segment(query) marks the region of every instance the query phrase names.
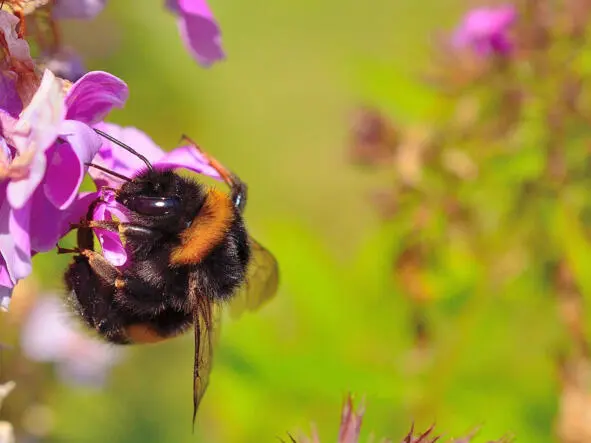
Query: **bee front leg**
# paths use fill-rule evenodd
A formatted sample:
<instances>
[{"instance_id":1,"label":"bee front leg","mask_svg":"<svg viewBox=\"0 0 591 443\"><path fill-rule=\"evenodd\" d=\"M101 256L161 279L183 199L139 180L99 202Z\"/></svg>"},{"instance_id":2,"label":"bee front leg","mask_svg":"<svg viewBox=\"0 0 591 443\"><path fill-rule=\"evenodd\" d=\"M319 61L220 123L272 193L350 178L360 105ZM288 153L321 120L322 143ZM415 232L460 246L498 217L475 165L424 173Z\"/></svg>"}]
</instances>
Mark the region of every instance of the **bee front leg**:
<instances>
[{"instance_id":1,"label":"bee front leg","mask_svg":"<svg viewBox=\"0 0 591 443\"><path fill-rule=\"evenodd\" d=\"M83 220L78 223L70 223L70 230L78 229L91 228L98 228L106 230L112 232L118 232L119 230L120 223L116 221L107 221Z\"/></svg>"}]
</instances>

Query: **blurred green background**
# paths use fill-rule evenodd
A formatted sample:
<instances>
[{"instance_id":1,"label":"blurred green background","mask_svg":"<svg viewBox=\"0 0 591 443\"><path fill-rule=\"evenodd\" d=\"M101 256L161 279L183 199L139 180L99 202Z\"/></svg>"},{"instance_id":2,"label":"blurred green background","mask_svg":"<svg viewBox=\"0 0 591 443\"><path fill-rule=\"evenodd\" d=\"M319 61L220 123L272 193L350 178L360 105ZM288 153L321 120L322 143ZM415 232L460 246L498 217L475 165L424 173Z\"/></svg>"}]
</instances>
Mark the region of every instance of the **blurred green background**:
<instances>
[{"instance_id":1,"label":"blurred green background","mask_svg":"<svg viewBox=\"0 0 591 443\"><path fill-rule=\"evenodd\" d=\"M347 157L350 112L361 103L376 104L403 123L419 121L430 101L418 75L428 60L432 31L453 28L463 8L457 1L301 0L297 2L214 0L210 4L222 26L228 60L209 69L199 68L181 45L173 16L164 11L161 0L136 2L111 1L98 20L65 24L65 39L86 57L89 68L109 71L129 83L131 95L125 109L112 113L110 121L145 129L162 147L173 148L185 132L237 173L251 186L247 220L251 233L277 256L282 271L279 295L258 313L225 322L209 389L199 411L195 435L191 435L192 336L186 336L164 344L133 348L101 392L66 387L57 382L43 386L40 398L55 411L55 424L46 442L271 442L316 424L323 442L336 441L342 401L348 392L365 397L367 407L361 441L372 435L397 439L407 432L413 419L419 429L434 423L448 436L459 436L482 424L481 441L513 433L523 442L552 442L552 424L557 408L557 381L552 352L545 347L558 335L552 299L534 296L540 291L534 275L522 280L512 297L481 297L464 294L438 301L427 313L434 335L434 350L426 356L414 349L409 300L397 291L391 276L401 226L380 221L366 195L385 179L352 166ZM45 288L58 288L69 257L37 256L35 270ZM439 274L441 287L452 286L457 275ZM3 377L19 380L17 372ZM456 264L470 270L469 262Z\"/></svg>"}]
</instances>

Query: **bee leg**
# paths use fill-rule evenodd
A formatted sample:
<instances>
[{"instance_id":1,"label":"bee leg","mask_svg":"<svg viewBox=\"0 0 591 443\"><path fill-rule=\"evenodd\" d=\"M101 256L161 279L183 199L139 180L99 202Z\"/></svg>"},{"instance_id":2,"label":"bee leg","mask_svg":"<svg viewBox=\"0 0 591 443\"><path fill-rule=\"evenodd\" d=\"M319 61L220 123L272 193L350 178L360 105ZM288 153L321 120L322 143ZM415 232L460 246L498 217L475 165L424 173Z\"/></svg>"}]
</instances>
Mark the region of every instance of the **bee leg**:
<instances>
[{"instance_id":1,"label":"bee leg","mask_svg":"<svg viewBox=\"0 0 591 443\"><path fill-rule=\"evenodd\" d=\"M57 249L57 254L67 254L72 253L76 254L80 253L80 249L78 248L63 248L58 244L56 245Z\"/></svg>"},{"instance_id":2,"label":"bee leg","mask_svg":"<svg viewBox=\"0 0 591 443\"><path fill-rule=\"evenodd\" d=\"M112 287L115 283L116 279L120 276L120 271L99 253L88 249L85 249L79 252L82 256L86 257L91 268L102 281L103 283Z\"/></svg>"},{"instance_id":3,"label":"bee leg","mask_svg":"<svg viewBox=\"0 0 591 443\"><path fill-rule=\"evenodd\" d=\"M83 220L78 223L71 223L69 227L71 231L75 229L94 228L98 228L106 230L112 232L118 232L118 230L120 223L115 221L106 221Z\"/></svg>"}]
</instances>

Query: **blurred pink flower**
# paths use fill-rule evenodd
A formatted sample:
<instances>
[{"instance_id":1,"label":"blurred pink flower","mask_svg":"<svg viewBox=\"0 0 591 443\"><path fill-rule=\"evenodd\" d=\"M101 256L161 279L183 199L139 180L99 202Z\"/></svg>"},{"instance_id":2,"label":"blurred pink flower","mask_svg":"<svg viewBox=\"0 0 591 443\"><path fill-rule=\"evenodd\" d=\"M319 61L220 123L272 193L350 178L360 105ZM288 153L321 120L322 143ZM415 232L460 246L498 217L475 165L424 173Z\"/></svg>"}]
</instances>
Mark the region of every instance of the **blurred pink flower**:
<instances>
[{"instance_id":1,"label":"blurred pink flower","mask_svg":"<svg viewBox=\"0 0 591 443\"><path fill-rule=\"evenodd\" d=\"M59 49L49 52L45 52L37 59L38 64L52 71L58 77L74 82L78 80L87 72L81 58L75 51L70 48L60 47Z\"/></svg>"},{"instance_id":2,"label":"blurred pink flower","mask_svg":"<svg viewBox=\"0 0 591 443\"><path fill-rule=\"evenodd\" d=\"M221 36L221 31L206 1L204 0L167 0L166 3L168 8L179 16L178 24L180 33L184 43L189 51L200 64L207 67L218 61L222 60L226 57L222 47Z\"/></svg>"},{"instance_id":3,"label":"blurred pink flower","mask_svg":"<svg viewBox=\"0 0 591 443\"><path fill-rule=\"evenodd\" d=\"M513 46L509 36L509 31L511 26L515 21L517 17L517 13L514 5L505 5L496 7L486 7L474 9L467 13L455 33L452 40L453 45L460 49L471 49L479 55L486 56L493 54L499 54L504 55L510 53Z\"/></svg>"},{"instance_id":4,"label":"blurred pink flower","mask_svg":"<svg viewBox=\"0 0 591 443\"><path fill-rule=\"evenodd\" d=\"M171 169L182 168L217 179L221 179L217 172L200 152L190 145L179 147L169 152L162 151L147 134L133 127L122 127L108 123L99 123L95 127L134 149L149 160L155 169ZM127 221L128 209L115 199L115 194L110 188L119 188L123 182L119 179L97 169L91 168L89 172L99 190L96 196L102 200L95 208L93 215L93 220L113 220L113 216L122 221ZM127 177L132 178L146 170L146 165L138 157L105 139L101 148L92 162ZM127 260L127 255L118 234L101 229L94 229L102 247L104 257L116 266L123 266Z\"/></svg>"},{"instance_id":5,"label":"blurred pink flower","mask_svg":"<svg viewBox=\"0 0 591 443\"><path fill-rule=\"evenodd\" d=\"M54 0L52 7L52 16L57 19L82 19L93 18L102 11L106 3L106 0Z\"/></svg>"},{"instance_id":6,"label":"blurred pink flower","mask_svg":"<svg viewBox=\"0 0 591 443\"><path fill-rule=\"evenodd\" d=\"M49 294L44 297L39 298L26 319L20 335L23 352L31 360L41 362L50 362L55 364L60 378L64 383L97 387L103 386L110 369L119 362L122 356L122 351L120 347L116 347L89 337L79 330L75 321L61 299L56 295Z\"/></svg>"}]
</instances>

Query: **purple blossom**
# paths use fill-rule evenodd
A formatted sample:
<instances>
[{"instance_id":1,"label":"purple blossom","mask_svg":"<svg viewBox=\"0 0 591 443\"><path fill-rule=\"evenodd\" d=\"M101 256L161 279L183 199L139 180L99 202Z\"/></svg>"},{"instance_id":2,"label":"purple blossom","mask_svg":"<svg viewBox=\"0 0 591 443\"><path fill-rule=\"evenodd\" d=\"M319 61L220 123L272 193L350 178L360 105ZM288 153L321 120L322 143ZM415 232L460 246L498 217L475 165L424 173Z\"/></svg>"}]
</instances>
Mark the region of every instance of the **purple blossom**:
<instances>
[{"instance_id":1,"label":"purple blossom","mask_svg":"<svg viewBox=\"0 0 591 443\"><path fill-rule=\"evenodd\" d=\"M91 196L78 194L79 187L87 170L86 162L90 162L101 146L101 138L88 126L98 122L115 106L121 106L127 97L127 86L119 79L105 72L91 72L75 83L64 98L63 83L46 69L39 89L17 118L0 109L0 237L0 253L4 262L0 264L0 300L5 306L16 282L31 273L31 257L34 253L50 250L67 230L69 221L77 221L87 210ZM51 219L54 223L42 223Z\"/></svg>"},{"instance_id":2,"label":"purple blossom","mask_svg":"<svg viewBox=\"0 0 591 443\"><path fill-rule=\"evenodd\" d=\"M455 47L462 49L469 48L479 55L486 56L493 54L498 54L505 55L511 52L513 46L509 34L510 28L517 18L517 13L514 5L505 5L496 7L487 7L474 9L468 12L454 34L452 41Z\"/></svg>"},{"instance_id":3,"label":"purple blossom","mask_svg":"<svg viewBox=\"0 0 591 443\"><path fill-rule=\"evenodd\" d=\"M225 58L225 54L222 47L221 36L221 30L206 1L204 0L167 0L166 3L168 8L179 16L178 24L181 37L188 50L199 63L206 67L211 66L212 64Z\"/></svg>"},{"instance_id":4,"label":"purple blossom","mask_svg":"<svg viewBox=\"0 0 591 443\"><path fill-rule=\"evenodd\" d=\"M106 3L106 0L55 0L52 7L52 14L55 19L85 19L92 18L99 14L103 9Z\"/></svg>"},{"instance_id":5,"label":"purple blossom","mask_svg":"<svg viewBox=\"0 0 591 443\"><path fill-rule=\"evenodd\" d=\"M122 142L126 144L150 160L155 169L171 169L182 168L220 180L218 172L211 166L206 158L193 146L189 145L179 147L169 152L164 151L145 133L133 127L122 127L108 123L102 123L94 126ZM127 208L117 202L112 188L118 188L123 184L122 180L97 169L91 168L89 172L99 190L101 202L96 207L93 214L93 219L101 221L117 219L123 222L127 221ZM105 139L102 146L94 159L93 163L129 178L133 178L145 170L147 166L138 157ZM94 229L102 247L104 257L116 266L123 266L127 260L127 255L118 234L100 229Z\"/></svg>"},{"instance_id":6,"label":"purple blossom","mask_svg":"<svg viewBox=\"0 0 591 443\"><path fill-rule=\"evenodd\" d=\"M121 349L91 338L82 333L61 300L58 296L49 294L37 300L32 310L28 315L22 329L21 341L24 354L31 360L41 362L52 362L57 366L58 374L63 381L70 384L98 387L102 386L111 367L120 361L122 354Z\"/></svg>"}]
</instances>

